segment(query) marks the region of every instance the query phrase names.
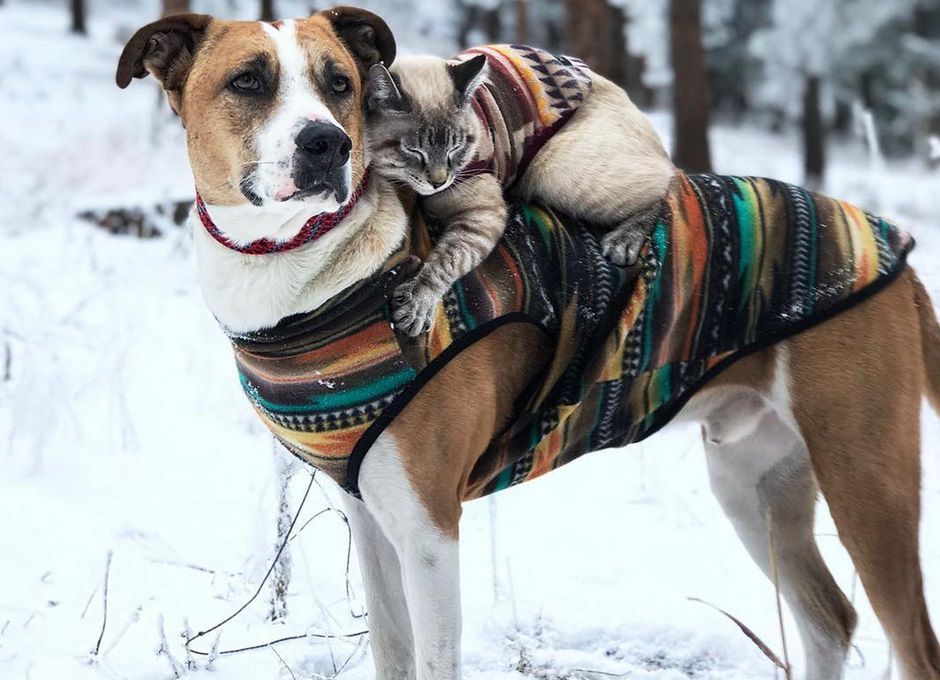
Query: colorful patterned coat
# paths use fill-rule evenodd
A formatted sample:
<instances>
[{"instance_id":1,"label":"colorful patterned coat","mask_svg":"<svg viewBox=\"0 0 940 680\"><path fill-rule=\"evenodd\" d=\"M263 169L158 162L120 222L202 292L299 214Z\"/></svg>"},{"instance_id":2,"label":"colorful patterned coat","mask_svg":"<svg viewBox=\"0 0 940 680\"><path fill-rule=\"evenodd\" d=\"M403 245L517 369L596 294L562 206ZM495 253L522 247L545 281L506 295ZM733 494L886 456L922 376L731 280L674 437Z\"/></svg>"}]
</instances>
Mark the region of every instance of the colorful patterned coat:
<instances>
[{"instance_id":1,"label":"colorful patterned coat","mask_svg":"<svg viewBox=\"0 0 940 680\"><path fill-rule=\"evenodd\" d=\"M484 85L478 89L474 97L473 106L485 132L477 144L476 156L466 169L466 174L493 173L504 187L511 187L524 172L533 158L552 135L562 127L589 94L592 87L591 73L583 62L573 57L559 56L526 45L490 45L469 49L456 56L455 61L464 61L480 54L486 55L488 72Z\"/></svg>"},{"instance_id":2,"label":"colorful patterned coat","mask_svg":"<svg viewBox=\"0 0 940 680\"><path fill-rule=\"evenodd\" d=\"M242 383L263 421L290 450L356 494L359 467L369 446L426 382L461 351L504 323L534 323L555 339L555 356L508 429L492 441L469 486L470 499L541 475L587 452L641 441L667 423L705 382L733 361L821 322L884 287L902 271L912 240L896 227L851 205L768 179L678 174L641 258L639 277L611 264L602 255L597 235L587 227L531 205L514 204L504 238L486 261L450 289L437 309L433 331L416 346L395 335L386 298L398 274L392 269L354 287L315 313L290 318L268 331L232 339ZM425 254L438 234L416 221L415 253Z\"/></svg>"}]
</instances>

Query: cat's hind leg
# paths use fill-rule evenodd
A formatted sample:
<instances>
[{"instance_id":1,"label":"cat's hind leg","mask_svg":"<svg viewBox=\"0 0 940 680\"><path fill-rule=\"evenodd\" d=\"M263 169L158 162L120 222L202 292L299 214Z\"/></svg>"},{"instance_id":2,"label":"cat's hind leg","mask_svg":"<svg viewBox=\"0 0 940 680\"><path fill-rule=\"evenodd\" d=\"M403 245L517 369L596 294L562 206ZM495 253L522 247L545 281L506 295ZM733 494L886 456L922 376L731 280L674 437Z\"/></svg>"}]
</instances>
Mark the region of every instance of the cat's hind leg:
<instances>
[{"instance_id":1,"label":"cat's hind leg","mask_svg":"<svg viewBox=\"0 0 940 680\"><path fill-rule=\"evenodd\" d=\"M661 212L661 204L657 202L632 215L612 229L606 232L602 238L602 249L605 257L616 265L623 266L633 266L637 262L643 245L652 231Z\"/></svg>"},{"instance_id":2,"label":"cat's hind leg","mask_svg":"<svg viewBox=\"0 0 940 680\"><path fill-rule=\"evenodd\" d=\"M658 209L675 174L675 169L656 132L646 117L632 102L624 90L600 76L592 74L593 86L590 94L563 127L547 141L526 170L519 183L518 192L523 199L540 201L561 212L583 220L605 234L604 250L609 259L621 265L634 261L651 229L652 222L648 212Z\"/></svg>"}]
</instances>

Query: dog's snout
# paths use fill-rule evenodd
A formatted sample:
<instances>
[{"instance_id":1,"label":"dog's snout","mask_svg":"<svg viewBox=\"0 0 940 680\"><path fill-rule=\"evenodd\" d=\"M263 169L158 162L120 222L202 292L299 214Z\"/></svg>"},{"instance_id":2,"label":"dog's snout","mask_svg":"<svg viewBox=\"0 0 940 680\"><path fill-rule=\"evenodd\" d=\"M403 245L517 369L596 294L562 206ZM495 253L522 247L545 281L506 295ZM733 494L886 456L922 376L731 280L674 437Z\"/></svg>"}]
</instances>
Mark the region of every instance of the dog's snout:
<instances>
[{"instance_id":1,"label":"dog's snout","mask_svg":"<svg viewBox=\"0 0 940 680\"><path fill-rule=\"evenodd\" d=\"M348 161L352 145L351 139L344 131L332 124L320 121L306 124L297 135L295 141L296 145L307 157L308 161L326 170L341 167Z\"/></svg>"}]
</instances>

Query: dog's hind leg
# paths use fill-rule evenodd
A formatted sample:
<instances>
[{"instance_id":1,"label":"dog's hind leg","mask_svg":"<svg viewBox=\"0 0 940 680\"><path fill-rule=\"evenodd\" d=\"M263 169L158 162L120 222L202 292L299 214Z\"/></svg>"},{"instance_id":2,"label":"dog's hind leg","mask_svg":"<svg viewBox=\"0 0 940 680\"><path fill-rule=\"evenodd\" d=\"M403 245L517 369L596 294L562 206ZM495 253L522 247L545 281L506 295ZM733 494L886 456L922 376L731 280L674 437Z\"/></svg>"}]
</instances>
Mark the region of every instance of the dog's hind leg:
<instances>
[{"instance_id":1,"label":"dog's hind leg","mask_svg":"<svg viewBox=\"0 0 940 680\"><path fill-rule=\"evenodd\" d=\"M920 487L920 415L924 382L918 317L908 274L879 294L818 327L791 340L792 406L809 448L815 472L838 529L840 538L851 556L873 608L887 634L905 680L940 680L940 646L930 622L925 601L919 553Z\"/></svg>"},{"instance_id":2,"label":"dog's hind leg","mask_svg":"<svg viewBox=\"0 0 940 680\"><path fill-rule=\"evenodd\" d=\"M711 485L722 507L751 556L770 579L776 573L780 589L798 625L806 656L806 679L811 680L837 680L841 678L847 652L856 621L854 610L836 584L821 557L813 533L816 488L806 447L788 418L755 390L738 387L716 393L703 420L703 434Z\"/></svg>"},{"instance_id":3,"label":"dog's hind leg","mask_svg":"<svg viewBox=\"0 0 940 680\"><path fill-rule=\"evenodd\" d=\"M365 585L371 646L378 680L415 680L414 642L405 596L399 559L394 548L362 501L346 495L345 504Z\"/></svg>"},{"instance_id":4,"label":"dog's hind leg","mask_svg":"<svg viewBox=\"0 0 940 680\"><path fill-rule=\"evenodd\" d=\"M385 432L378 438L365 457L359 476L359 484L366 507L376 520L393 547L401 567L402 582L414 639L416 680L460 680L460 650L461 616L458 544L455 525L453 535L444 532L433 521L407 476L393 436Z\"/></svg>"}]
</instances>

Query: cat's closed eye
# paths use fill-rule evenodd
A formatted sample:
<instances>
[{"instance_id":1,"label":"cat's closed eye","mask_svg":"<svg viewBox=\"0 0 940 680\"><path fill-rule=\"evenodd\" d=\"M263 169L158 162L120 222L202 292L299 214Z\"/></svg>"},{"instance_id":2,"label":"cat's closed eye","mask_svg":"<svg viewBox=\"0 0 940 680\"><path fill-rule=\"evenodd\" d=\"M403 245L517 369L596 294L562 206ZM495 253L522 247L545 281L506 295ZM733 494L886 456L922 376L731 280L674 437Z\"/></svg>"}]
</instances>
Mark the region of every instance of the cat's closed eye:
<instances>
[{"instance_id":1,"label":"cat's closed eye","mask_svg":"<svg viewBox=\"0 0 940 680\"><path fill-rule=\"evenodd\" d=\"M415 158L423 165L427 165L428 161L428 157L422 149L418 148L405 146L403 145L401 148L404 153Z\"/></svg>"}]
</instances>

